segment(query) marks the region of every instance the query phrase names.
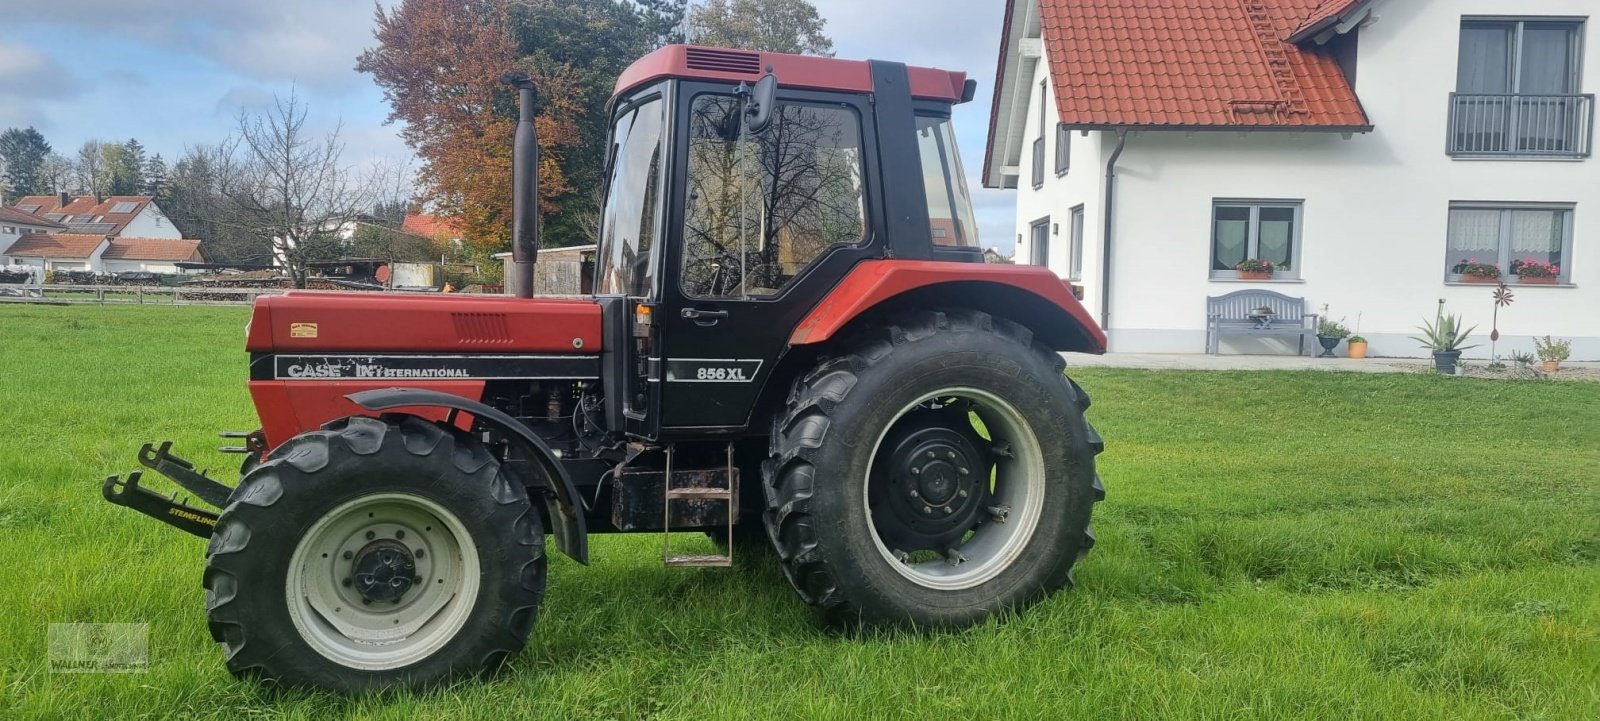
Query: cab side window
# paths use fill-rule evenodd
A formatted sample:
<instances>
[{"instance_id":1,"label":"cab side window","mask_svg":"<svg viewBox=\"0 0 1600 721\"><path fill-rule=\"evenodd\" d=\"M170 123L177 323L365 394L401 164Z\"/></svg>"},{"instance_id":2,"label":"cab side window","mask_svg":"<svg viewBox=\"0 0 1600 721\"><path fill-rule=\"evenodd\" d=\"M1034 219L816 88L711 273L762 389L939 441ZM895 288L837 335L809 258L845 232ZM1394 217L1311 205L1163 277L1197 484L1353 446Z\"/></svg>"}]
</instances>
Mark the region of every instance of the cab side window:
<instances>
[{"instance_id":1,"label":"cab side window","mask_svg":"<svg viewBox=\"0 0 1600 721\"><path fill-rule=\"evenodd\" d=\"M852 108L835 105L780 104L768 129L760 135L741 134L737 100L731 96L701 95L693 102L688 157L688 190L685 209L682 289L687 296L701 298L743 298L776 296L831 246L859 244L865 236L860 118Z\"/></svg>"}]
</instances>

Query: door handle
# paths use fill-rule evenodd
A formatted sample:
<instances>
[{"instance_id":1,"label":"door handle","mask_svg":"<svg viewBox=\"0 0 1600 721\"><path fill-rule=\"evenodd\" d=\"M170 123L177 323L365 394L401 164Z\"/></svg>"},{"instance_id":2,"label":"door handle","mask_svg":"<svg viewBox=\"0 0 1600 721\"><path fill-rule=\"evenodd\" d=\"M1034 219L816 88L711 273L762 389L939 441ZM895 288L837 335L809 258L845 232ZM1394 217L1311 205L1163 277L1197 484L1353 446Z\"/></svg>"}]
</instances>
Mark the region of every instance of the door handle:
<instances>
[{"instance_id":1,"label":"door handle","mask_svg":"<svg viewBox=\"0 0 1600 721\"><path fill-rule=\"evenodd\" d=\"M707 326L714 325L722 319L727 318L729 314L727 310L703 310L692 308L684 308L681 312L681 316L686 319L692 320L698 324Z\"/></svg>"}]
</instances>

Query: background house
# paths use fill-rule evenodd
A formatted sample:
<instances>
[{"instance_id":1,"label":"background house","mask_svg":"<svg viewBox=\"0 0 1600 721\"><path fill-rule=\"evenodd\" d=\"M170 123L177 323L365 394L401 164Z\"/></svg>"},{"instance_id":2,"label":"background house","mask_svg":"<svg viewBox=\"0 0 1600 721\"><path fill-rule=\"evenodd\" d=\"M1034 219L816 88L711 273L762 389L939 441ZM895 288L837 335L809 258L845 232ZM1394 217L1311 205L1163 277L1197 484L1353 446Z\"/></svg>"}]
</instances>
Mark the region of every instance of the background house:
<instances>
[{"instance_id":1,"label":"background house","mask_svg":"<svg viewBox=\"0 0 1600 721\"><path fill-rule=\"evenodd\" d=\"M113 196L102 198L91 196L73 196L63 193L55 196L26 196L19 199L11 208L38 218L65 226L65 232L75 233L148 238L181 238L182 234L154 202L152 196Z\"/></svg>"},{"instance_id":2,"label":"background house","mask_svg":"<svg viewBox=\"0 0 1600 721\"><path fill-rule=\"evenodd\" d=\"M29 233L21 236L0 253L0 264L28 265L47 271L65 270L113 273L131 271L166 273L181 273L178 262L208 262L198 239L137 238L71 233Z\"/></svg>"},{"instance_id":3,"label":"background house","mask_svg":"<svg viewBox=\"0 0 1600 721\"><path fill-rule=\"evenodd\" d=\"M1426 352L1408 337L1441 299L1486 333L1492 307L1488 286L1464 283L1455 266L1472 257L1510 272L1510 262L1530 257L1561 266L1558 285L1532 285L1507 275L1518 300L1500 314L1500 353L1531 348L1531 335L1574 338L1574 359L1600 359L1600 236L1584 231L1588 208L1600 207L1600 172L1590 156L1594 116L1592 84L1600 54L1584 51L1591 0L1527 0L1509 8L1502 0L1193 0L1157 4L1134 0L1009 0L984 175L989 187L1017 188L1018 261L1045 264L1085 288L1087 304L1106 326L1113 351L1200 352L1204 349L1205 299L1243 288L1265 288L1308 299L1314 310L1359 326L1375 354L1419 356ZM1241 282L1231 266L1246 258L1268 258L1290 266L1267 282ZM1226 342L1224 351L1271 351L1293 347L1250 339Z\"/></svg>"},{"instance_id":4,"label":"background house","mask_svg":"<svg viewBox=\"0 0 1600 721\"><path fill-rule=\"evenodd\" d=\"M8 248L21 236L27 234L60 232L66 228L62 225L12 208L0 207L0 252Z\"/></svg>"}]
</instances>

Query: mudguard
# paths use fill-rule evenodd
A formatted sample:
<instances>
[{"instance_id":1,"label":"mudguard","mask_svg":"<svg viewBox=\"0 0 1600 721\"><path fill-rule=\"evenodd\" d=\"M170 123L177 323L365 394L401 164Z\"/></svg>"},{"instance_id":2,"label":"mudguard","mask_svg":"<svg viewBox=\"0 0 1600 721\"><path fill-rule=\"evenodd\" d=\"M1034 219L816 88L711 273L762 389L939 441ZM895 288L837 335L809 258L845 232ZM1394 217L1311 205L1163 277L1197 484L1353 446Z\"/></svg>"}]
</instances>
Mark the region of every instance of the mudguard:
<instances>
[{"instance_id":1,"label":"mudguard","mask_svg":"<svg viewBox=\"0 0 1600 721\"><path fill-rule=\"evenodd\" d=\"M510 416L488 405L459 396L435 391L412 388L386 388L351 393L346 398L362 408L374 412L407 407L434 407L451 409L471 414L476 420L493 426L502 432L508 440L519 445L527 457L538 463L548 479L553 496L545 498L558 549L581 564L588 564L586 522L575 485L547 444Z\"/></svg>"},{"instance_id":2,"label":"mudguard","mask_svg":"<svg viewBox=\"0 0 1600 721\"><path fill-rule=\"evenodd\" d=\"M898 299L914 298L920 307L951 305L969 307L1012 320L1032 330L1038 340L1054 350L1098 354L1105 353L1107 342L1104 332L1074 296L1069 285L1047 268L1038 266L889 259L860 262L796 327L790 338L790 345L816 344L828 340L859 315L886 302Z\"/></svg>"}]
</instances>

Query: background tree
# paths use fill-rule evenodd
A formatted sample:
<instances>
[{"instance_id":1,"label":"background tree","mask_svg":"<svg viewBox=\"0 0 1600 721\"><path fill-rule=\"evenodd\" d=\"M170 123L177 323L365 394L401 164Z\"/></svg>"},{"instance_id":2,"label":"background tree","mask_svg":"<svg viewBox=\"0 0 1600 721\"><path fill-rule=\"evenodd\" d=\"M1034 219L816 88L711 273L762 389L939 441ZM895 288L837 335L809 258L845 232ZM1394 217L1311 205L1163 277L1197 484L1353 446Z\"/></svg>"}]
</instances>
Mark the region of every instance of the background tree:
<instances>
[{"instance_id":1,"label":"background tree","mask_svg":"<svg viewBox=\"0 0 1600 721\"><path fill-rule=\"evenodd\" d=\"M104 143L98 140L91 139L86 141L78 150L74 163L74 179L80 191L100 197L104 196L109 185L109 170L106 166Z\"/></svg>"},{"instance_id":2,"label":"background tree","mask_svg":"<svg viewBox=\"0 0 1600 721\"><path fill-rule=\"evenodd\" d=\"M689 38L695 44L775 52L833 56L833 43L824 31L825 21L809 0L707 0L694 6L688 13Z\"/></svg>"},{"instance_id":3,"label":"background tree","mask_svg":"<svg viewBox=\"0 0 1600 721\"><path fill-rule=\"evenodd\" d=\"M44 192L55 194L62 192L71 192L76 189L71 187L74 175L74 167L72 161L57 152L51 152L44 158L41 168L41 172L45 185Z\"/></svg>"},{"instance_id":4,"label":"background tree","mask_svg":"<svg viewBox=\"0 0 1600 721\"><path fill-rule=\"evenodd\" d=\"M357 68L374 76L392 106L390 119L403 121L402 136L424 162L422 180L436 212L461 220L467 237L476 245L496 250L509 244L511 143L515 125L513 93L499 81L502 74L518 67L508 24L508 11L504 0L409 0L392 11L376 10L378 48L363 52ZM566 78L558 72L531 72L541 90L537 121L541 153L541 211L552 212L555 199L568 190L559 165L563 150L573 139L567 95Z\"/></svg>"},{"instance_id":5,"label":"background tree","mask_svg":"<svg viewBox=\"0 0 1600 721\"><path fill-rule=\"evenodd\" d=\"M142 145L134 138L122 143L107 143L102 146L105 154L105 165L107 169L108 178L106 195L135 195L141 193L144 188L144 167L147 161L146 153Z\"/></svg>"},{"instance_id":6,"label":"background tree","mask_svg":"<svg viewBox=\"0 0 1600 721\"><path fill-rule=\"evenodd\" d=\"M639 56L677 37L686 0L522 0L512 5L503 0L407 0L391 11L377 10L376 47L362 54L357 68L372 75L392 105L390 120L404 123L403 137L422 160L423 195L433 212L461 221L466 237L481 250L496 251L509 246L511 143L515 120L515 97L498 79L507 70L525 70L539 87L537 112L541 152L541 210L546 216L544 241L548 246L594 242L592 219L597 216L606 129L605 106L618 73Z\"/></svg>"},{"instance_id":7,"label":"background tree","mask_svg":"<svg viewBox=\"0 0 1600 721\"><path fill-rule=\"evenodd\" d=\"M165 191L165 186L167 182L168 169L164 160L158 152L149 158L144 164L143 173L143 186L140 193L151 196L160 202Z\"/></svg>"},{"instance_id":8,"label":"background tree","mask_svg":"<svg viewBox=\"0 0 1600 721\"><path fill-rule=\"evenodd\" d=\"M310 262L338 257L344 251L345 235L371 206L374 194L372 178L358 176L342 164L343 145L338 127L323 137L314 136L305 126L307 108L293 92L286 98L276 98L274 106L256 117L240 112L235 135L225 143L218 157L221 205L217 218L231 229L271 244L271 253L298 287L305 287Z\"/></svg>"},{"instance_id":9,"label":"background tree","mask_svg":"<svg viewBox=\"0 0 1600 721\"><path fill-rule=\"evenodd\" d=\"M52 151L50 145L36 129L29 127L25 129L12 128L0 133L0 166L4 169L3 180L8 189L7 203L19 196L44 194L49 186L43 165Z\"/></svg>"}]
</instances>

